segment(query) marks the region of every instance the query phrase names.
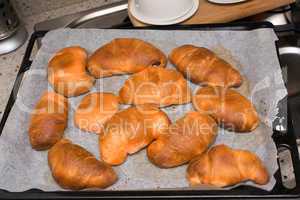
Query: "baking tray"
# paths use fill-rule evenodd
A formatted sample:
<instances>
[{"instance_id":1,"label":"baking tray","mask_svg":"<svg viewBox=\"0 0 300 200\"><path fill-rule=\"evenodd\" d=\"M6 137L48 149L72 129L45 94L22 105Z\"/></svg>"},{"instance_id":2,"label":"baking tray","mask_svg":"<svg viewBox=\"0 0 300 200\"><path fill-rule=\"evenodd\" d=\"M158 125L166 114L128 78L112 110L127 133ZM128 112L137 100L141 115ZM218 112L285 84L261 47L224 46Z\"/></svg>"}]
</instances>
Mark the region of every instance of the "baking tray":
<instances>
[{"instance_id":1,"label":"baking tray","mask_svg":"<svg viewBox=\"0 0 300 200\"><path fill-rule=\"evenodd\" d=\"M249 186L240 186L230 190L211 190L207 191L199 190L164 190L126 191L77 191L79 192L69 191L45 192L37 189L33 189L23 192L11 192L0 190L0 199L58 199L67 198L74 199L97 198L169 198L181 198L185 199L190 198L244 198L276 198L280 199L285 198L300 198L300 164L295 136L289 109L288 107L288 128L286 132L282 132L274 130L272 136L278 149L284 148L290 152L292 159L296 180L296 187L289 189L283 185L282 175L280 170L277 171L274 176L277 182L272 191L269 192L264 190ZM239 31L244 30L253 30L261 28L269 28L274 29L274 27L271 23L265 22L261 22L257 23L250 23L218 24L196 25L148 27L144 28L134 28L129 24L125 24L112 28L127 29L142 29L165 30L192 30L196 31L207 30L211 31L220 30L235 30ZM0 137L11 109L14 104L24 73L30 68L32 63L31 54L36 41L42 38L48 31L39 31L33 33L30 39L19 71L2 118L0 124ZM283 101L289 102L288 98Z\"/></svg>"}]
</instances>

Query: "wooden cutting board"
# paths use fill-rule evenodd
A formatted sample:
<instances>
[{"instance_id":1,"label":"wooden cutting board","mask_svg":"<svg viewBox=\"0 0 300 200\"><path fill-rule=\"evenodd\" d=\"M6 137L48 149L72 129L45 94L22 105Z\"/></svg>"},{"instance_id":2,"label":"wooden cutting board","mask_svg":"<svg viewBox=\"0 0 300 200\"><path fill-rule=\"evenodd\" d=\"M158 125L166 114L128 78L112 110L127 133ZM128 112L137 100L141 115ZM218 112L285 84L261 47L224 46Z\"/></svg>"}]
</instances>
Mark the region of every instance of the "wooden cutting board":
<instances>
[{"instance_id":1,"label":"wooden cutting board","mask_svg":"<svg viewBox=\"0 0 300 200\"><path fill-rule=\"evenodd\" d=\"M240 19L257 14L283 6L290 4L295 2L295 0L249 0L243 3L231 4L224 5L216 4L211 3L206 0L199 0L200 3L198 11L190 18L181 24L195 24L218 23L225 23ZM139 21L134 17L130 14L130 7L129 10L129 16L134 26L147 26L148 24L143 23Z\"/></svg>"}]
</instances>

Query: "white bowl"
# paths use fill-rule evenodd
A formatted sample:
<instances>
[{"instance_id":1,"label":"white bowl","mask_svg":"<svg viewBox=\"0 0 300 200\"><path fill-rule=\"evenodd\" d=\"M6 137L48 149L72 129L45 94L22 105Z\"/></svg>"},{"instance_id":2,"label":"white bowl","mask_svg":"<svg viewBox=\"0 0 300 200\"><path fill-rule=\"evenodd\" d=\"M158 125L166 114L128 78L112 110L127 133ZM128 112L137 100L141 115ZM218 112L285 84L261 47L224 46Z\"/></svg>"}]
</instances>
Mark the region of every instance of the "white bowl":
<instances>
[{"instance_id":1,"label":"white bowl","mask_svg":"<svg viewBox=\"0 0 300 200\"><path fill-rule=\"evenodd\" d=\"M199 4L199 0L143 0L129 0L129 8L132 15L138 20L148 24L161 25L165 25L178 23L183 21L187 19L193 15L198 9Z\"/></svg>"},{"instance_id":2,"label":"white bowl","mask_svg":"<svg viewBox=\"0 0 300 200\"><path fill-rule=\"evenodd\" d=\"M248 0L207 0L210 2L220 4L229 4L240 3Z\"/></svg>"}]
</instances>

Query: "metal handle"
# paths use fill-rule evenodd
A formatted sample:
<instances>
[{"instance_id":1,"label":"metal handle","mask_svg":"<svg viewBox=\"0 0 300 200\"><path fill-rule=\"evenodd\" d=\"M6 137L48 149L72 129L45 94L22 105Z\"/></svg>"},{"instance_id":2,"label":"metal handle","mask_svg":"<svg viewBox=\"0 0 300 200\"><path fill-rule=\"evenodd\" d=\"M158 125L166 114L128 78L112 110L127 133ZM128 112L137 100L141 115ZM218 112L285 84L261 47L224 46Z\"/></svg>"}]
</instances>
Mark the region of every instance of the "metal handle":
<instances>
[{"instance_id":1,"label":"metal handle","mask_svg":"<svg viewBox=\"0 0 300 200\"><path fill-rule=\"evenodd\" d=\"M126 10L127 10L128 6L127 2L126 4L123 4L108 8L96 11L83 16L77 19L66 25L66 27L70 27L71 28L75 26L77 26L92 19L106 15L121 11Z\"/></svg>"}]
</instances>

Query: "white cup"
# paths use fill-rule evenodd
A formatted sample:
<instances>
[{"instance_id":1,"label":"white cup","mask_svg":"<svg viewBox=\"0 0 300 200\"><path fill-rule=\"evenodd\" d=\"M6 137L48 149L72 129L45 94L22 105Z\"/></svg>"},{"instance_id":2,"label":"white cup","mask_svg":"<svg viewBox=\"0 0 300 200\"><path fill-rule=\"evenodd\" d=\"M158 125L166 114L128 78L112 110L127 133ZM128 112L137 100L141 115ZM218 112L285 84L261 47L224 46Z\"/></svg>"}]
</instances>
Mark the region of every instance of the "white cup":
<instances>
[{"instance_id":1,"label":"white cup","mask_svg":"<svg viewBox=\"0 0 300 200\"><path fill-rule=\"evenodd\" d=\"M189 12L192 9L193 5L193 0L135 0L135 6L137 11L142 14L145 18L162 21L172 20L182 16Z\"/></svg>"}]
</instances>

